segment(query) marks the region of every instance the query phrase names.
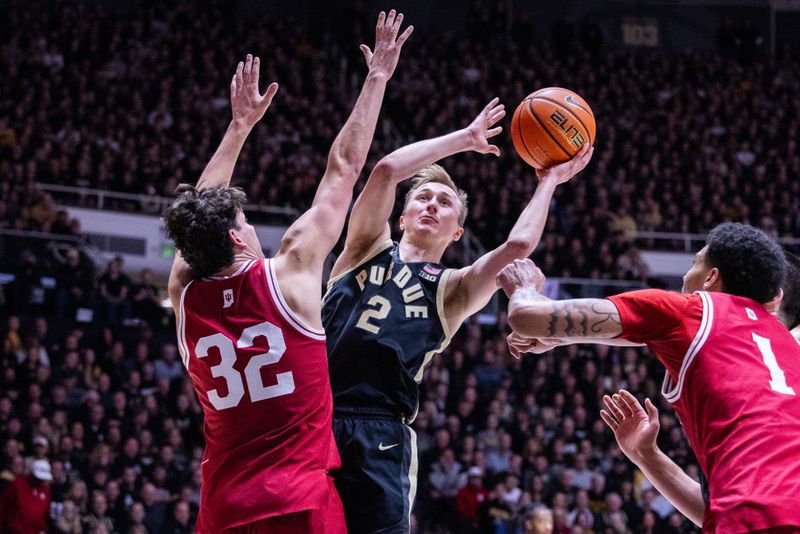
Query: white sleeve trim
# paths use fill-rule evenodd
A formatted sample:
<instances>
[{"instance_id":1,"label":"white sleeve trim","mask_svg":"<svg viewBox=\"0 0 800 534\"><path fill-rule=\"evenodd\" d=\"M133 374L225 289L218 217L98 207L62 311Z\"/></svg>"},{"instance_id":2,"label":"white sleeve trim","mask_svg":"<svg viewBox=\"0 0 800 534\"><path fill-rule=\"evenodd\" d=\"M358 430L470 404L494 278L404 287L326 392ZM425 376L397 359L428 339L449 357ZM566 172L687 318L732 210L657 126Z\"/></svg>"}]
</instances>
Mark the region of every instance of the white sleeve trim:
<instances>
[{"instance_id":1,"label":"white sleeve trim","mask_svg":"<svg viewBox=\"0 0 800 534\"><path fill-rule=\"evenodd\" d=\"M662 385L661 392L668 402L673 403L679 399L684 385L686 374L688 368L704 345L709 335L713 325L714 313L713 301L711 297L707 292L700 291L696 293L700 295L703 306L703 312L700 326L696 334L683 359L679 373L677 385L675 384L667 370Z\"/></svg>"},{"instance_id":2,"label":"white sleeve trim","mask_svg":"<svg viewBox=\"0 0 800 534\"><path fill-rule=\"evenodd\" d=\"M191 280L184 288L180 296L178 313L179 313L177 326L178 334L178 346L182 359L184 365L188 372L190 358L185 331L186 326L184 302L187 291L193 282Z\"/></svg>"},{"instance_id":3,"label":"white sleeve trim","mask_svg":"<svg viewBox=\"0 0 800 534\"><path fill-rule=\"evenodd\" d=\"M308 325L293 312L282 295L273 263L270 259L265 259L265 274L269 290L276 305L276 307L284 318L301 334L312 339L325 342L326 338L324 330L314 328Z\"/></svg>"}]
</instances>

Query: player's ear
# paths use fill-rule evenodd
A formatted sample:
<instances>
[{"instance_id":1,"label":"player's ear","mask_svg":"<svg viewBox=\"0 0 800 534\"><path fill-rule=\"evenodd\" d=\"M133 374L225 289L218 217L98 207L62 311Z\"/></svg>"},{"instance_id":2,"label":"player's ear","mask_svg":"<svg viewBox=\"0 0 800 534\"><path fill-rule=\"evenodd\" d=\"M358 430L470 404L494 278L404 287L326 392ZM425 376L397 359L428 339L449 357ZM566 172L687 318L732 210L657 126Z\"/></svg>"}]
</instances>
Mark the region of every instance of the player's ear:
<instances>
[{"instance_id":1,"label":"player's ear","mask_svg":"<svg viewBox=\"0 0 800 534\"><path fill-rule=\"evenodd\" d=\"M703 290L710 291L721 291L723 286L722 281L721 273L717 267L713 267L707 274L703 284Z\"/></svg>"},{"instance_id":2,"label":"player's ear","mask_svg":"<svg viewBox=\"0 0 800 534\"><path fill-rule=\"evenodd\" d=\"M236 229L231 227L228 231L227 237L233 248L235 252L243 250L247 247L240 237Z\"/></svg>"},{"instance_id":3,"label":"player's ear","mask_svg":"<svg viewBox=\"0 0 800 534\"><path fill-rule=\"evenodd\" d=\"M405 231L405 216L403 215L402 214L399 218L399 227L401 231Z\"/></svg>"},{"instance_id":4,"label":"player's ear","mask_svg":"<svg viewBox=\"0 0 800 534\"><path fill-rule=\"evenodd\" d=\"M459 241L460 239L463 235L465 231L463 227L459 227L456 231L452 236L452 241Z\"/></svg>"}]
</instances>

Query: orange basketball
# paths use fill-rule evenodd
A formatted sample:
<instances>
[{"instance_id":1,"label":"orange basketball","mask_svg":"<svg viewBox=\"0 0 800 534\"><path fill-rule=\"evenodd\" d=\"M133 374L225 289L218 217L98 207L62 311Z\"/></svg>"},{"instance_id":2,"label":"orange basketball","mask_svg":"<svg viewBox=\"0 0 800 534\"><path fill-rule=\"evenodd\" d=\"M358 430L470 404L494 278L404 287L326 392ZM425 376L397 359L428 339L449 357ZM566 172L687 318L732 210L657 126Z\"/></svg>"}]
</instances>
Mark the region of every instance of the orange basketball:
<instances>
[{"instance_id":1,"label":"orange basketball","mask_svg":"<svg viewBox=\"0 0 800 534\"><path fill-rule=\"evenodd\" d=\"M590 107L582 97L567 89L556 87L542 88L527 96L520 104L513 115L511 129L513 142L517 152L525 162L537 169L543 169L571 159L586 142L593 146L596 132L596 125L593 113Z\"/></svg>"}]
</instances>

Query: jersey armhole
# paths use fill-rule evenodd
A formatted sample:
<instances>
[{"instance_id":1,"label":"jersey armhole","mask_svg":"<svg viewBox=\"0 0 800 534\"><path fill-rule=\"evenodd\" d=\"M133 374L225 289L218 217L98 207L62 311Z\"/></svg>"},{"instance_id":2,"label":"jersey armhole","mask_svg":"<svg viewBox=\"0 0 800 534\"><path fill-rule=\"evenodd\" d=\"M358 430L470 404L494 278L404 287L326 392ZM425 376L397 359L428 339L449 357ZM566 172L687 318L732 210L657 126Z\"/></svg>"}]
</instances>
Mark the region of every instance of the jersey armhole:
<instances>
[{"instance_id":1,"label":"jersey armhole","mask_svg":"<svg viewBox=\"0 0 800 534\"><path fill-rule=\"evenodd\" d=\"M179 301L178 316L177 321L178 347L184 365L188 372L190 358L185 332L186 324L184 303L187 291L194 281L192 280L182 290Z\"/></svg>"},{"instance_id":2,"label":"jersey armhole","mask_svg":"<svg viewBox=\"0 0 800 534\"><path fill-rule=\"evenodd\" d=\"M284 298L281 292L277 276L271 259L264 259L265 271L265 275L269 291L276 306L283 318L297 330L301 334L312 339L325 342L326 338L324 330L314 328L308 325L293 312Z\"/></svg>"},{"instance_id":3,"label":"jersey armhole","mask_svg":"<svg viewBox=\"0 0 800 534\"><path fill-rule=\"evenodd\" d=\"M677 384L667 369L663 380L661 392L668 402L673 403L679 399L683 388L687 371L689 367L707 340L713 325L714 313L713 301L710 295L706 292L697 292L701 299L703 307L702 317L700 326L682 361L678 376Z\"/></svg>"}]
</instances>

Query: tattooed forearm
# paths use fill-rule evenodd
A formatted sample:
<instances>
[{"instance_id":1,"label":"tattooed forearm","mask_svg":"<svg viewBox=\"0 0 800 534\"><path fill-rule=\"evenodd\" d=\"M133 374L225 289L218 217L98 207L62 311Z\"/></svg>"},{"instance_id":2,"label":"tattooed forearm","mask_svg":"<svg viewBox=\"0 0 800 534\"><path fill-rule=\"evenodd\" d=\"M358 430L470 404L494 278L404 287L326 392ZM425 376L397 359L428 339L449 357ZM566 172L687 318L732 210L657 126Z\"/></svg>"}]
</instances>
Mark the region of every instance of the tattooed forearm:
<instances>
[{"instance_id":1,"label":"tattooed forearm","mask_svg":"<svg viewBox=\"0 0 800 534\"><path fill-rule=\"evenodd\" d=\"M617 325L621 328L622 324L619 313L613 303L610 307L605 303L609 301L604 301L604 305L592 304L591 307L592 311L596 318L591 327L593 333L601 332L604 329L603 324L609 321Z\"/></svg>"},{"instance_id":2,"label":"tattooed forearm","mask_svg":"<svg viewBox=\"0 0 800 534\"><path fill-rule=\"evenodd\" d=\"M572 338L591 337L595 338L614 337L620 334L622 330L619 314L614 305L610 301L602 299L581 299L558 301L523 298L519 298L515 295L512 299L509 310L509 322L517 333L530 337L557 337Z\"/></svg>"},{"instance_id":3,"label":"tattooed forearm","mask_svg":"<svg viewBox=\"0 0 800 534\"><path fill-rule=\"evenodd\" d=\"M558 337L562 336L573 337L579 337L587 335L588 330L588 316L585 310L575 301L550 301L551 308L549 325L547 335L549 337Z\"/></svg>"}]
</instances>

